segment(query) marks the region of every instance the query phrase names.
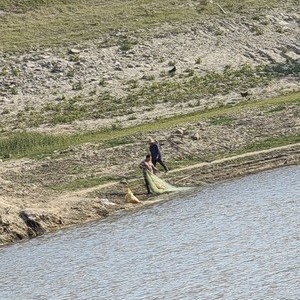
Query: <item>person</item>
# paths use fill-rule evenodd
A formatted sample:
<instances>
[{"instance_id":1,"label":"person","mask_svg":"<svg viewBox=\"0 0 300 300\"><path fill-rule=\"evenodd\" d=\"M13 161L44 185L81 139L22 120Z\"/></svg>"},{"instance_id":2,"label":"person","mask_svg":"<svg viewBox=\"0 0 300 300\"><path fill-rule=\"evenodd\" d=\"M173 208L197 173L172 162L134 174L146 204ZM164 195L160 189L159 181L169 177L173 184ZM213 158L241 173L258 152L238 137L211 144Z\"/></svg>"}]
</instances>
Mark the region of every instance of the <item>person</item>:
<instances>
[{"instance_id":1,"label":"person","mask_svg":"<svg viewBox=\"0 0 300 300\"><path fill-rule=\"evenodd\" d=\"M155 139L150 138L149 143L149 150L152 158L152 162L155 167L158 162L162 167L163 167L166 173L167 173L169 169L168 168L162 160L162 156L160 147L159 143L154 140Z\"/></svg>"},{"instance_id":2,"label":"person","mask_svg":"<svg viewBox=\"0 0 300 300\"><path fill-rule=\"evenodd\" d=\"M146 175L148 171L153 174L155 173L153 172L159 172L159 170L154 166L152 162L151 155L149 154L147 154L145 159L141 162L139 166L143 170L143 174L148 195L151 194L150 185L149 181L148 180Z\"/></svg>"}]
</instances>

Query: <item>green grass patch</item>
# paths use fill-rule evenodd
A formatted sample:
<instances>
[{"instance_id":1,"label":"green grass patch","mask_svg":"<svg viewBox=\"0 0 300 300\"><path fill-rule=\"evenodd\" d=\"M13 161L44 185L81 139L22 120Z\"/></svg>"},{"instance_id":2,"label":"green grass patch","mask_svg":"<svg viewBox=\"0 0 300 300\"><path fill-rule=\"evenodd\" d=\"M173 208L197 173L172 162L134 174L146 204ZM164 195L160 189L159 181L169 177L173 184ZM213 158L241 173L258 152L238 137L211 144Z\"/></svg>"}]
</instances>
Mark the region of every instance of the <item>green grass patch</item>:
<instances>
[{"instance_id":1,"label":"green grass patch","mask_svg":"<svg viewBox=\"0 0 300 300\"><path fill-rule=\"evenodd\" d=\"M62 136L56 137L56 136L38 133L24 132L18 132L0 140L0 156L5 157L12 154L13 155L21 153L26 156L29 152L30 153L34 148L35 152L39 152L46 148L51 149L53 146L53 151L57 147L62 146L68 144L67 142L68 138L66 136Z\"/></svg>"},{"instance_id":2,"label":"green grass patch","mask_svg":"<svg viewBox=\"0 0 300 300\"><path fill-rule=\"evenodd\" d=\"M248 145L243 149L242 148L242 153L248 152L252 152L262 150L278 147L285 145L293 144L298 143L300 142L300 134L296 134L298 135L283 136L277 137L269 137L260 141L254 142Z\"/></svg>"},{"instance_id":3,"label":"green grass patch","mask_svg":"<svg viewBox=\"0 0 300 300\"><path fill-rule=\"evenodd\" d=\"M124 138L123 136L123 138L119 138L108 140L105 142L105 144L108 148L124 145L129 144L134 142L132 138L128 137Z\"/></svg>"},{"instance_id":4,"label":"green grass patch","mask_svg":"<svg viewBox=\"0 0 300 300\"><path fill-rule=\"evenodd\" d=\"M23 132L12 134L0 139L0 157L24 157L28 156L33 157L46 154L51 153L55 150L63 150L73 145L77 145L89 142L97 143L102 142L113 145L117 145L127 140L129 142L132 136L136 134L146 134L158 130L175 127L180 124L183 125L192 122L196 122L204 120L208 120L214 118L219 118L227 114L237 113L250 108L264 108L275 106L273 105L300 103L300 92L275 98L256 101L251 101L240 103L235 106L223 107L215 108L204 111L190 113L185 115L181 115L157 120L153 123L148 123L126 128L107 128L97 131L83 132L79 134L69 135L52 135L39 133Z\"/></svg>"},{"instance_id":5,"label":"green grass patch","mask_svg":"<svg viewBox=\"0 0 300 300\"><path fill-rule=\"evenodd\" d=\"M213 125L223 125L227 126L232 124L236 119L230 116L222 115L221 116L217 116L210 119L209 118L209 123Z\"/></svg>"},{"instance_id":6,"label":"green grass patch","mask_svg":"<svg viewBox=\"0 0 300 300\"><path fill-rule=\"evenodd\" d=\"M59 191L64 191L68 190L69 191L73 191L88 188L107 183L113 181L117 180L117 178L110 176L107 176L103 177L89 177L82 179L77 179L71 182L65 183L67 184L59 185L52 188L56 190Z\"/></svg>"},{"instance_id":7,"label":"green grass patch","mask_svg":"<svg viewBox=\"0 0 300 300\"><path fill-rule=\"evenodd\" d=\"M77 1L65 0L24 0L26 1L18 0L0 0L0 9L7 11L18 12L23 12L23 13L27 11L36 9L40 7L44 7L45 8L51 5L64 4L71 4Z\"/></svg>"},{"instance_id":8,"label":"green grass patch","mask_svg":"<svg viewBox=\"0 0 300 300\"><path fill-rule=\"evenodd\" d=\"M177 159L173 161L169 161L168 164L168 166L170 170L177 169L193 165L198 164L205 161L205 158L203 157L200 158L199 156L187 156L182 159Z\"/></svg>"},{"instance_id":9,"label":"green grass patch","mask_svg":"<svg viewBox=\"0 0 300 300\"><path fill-rule=\"evenodd\" d=\"M280 105L275 106L271 108L268 110L267 109L267 113L271 113L278 112L282 111L286 109L286 106L284 104L280 104Z\"/></svg>"}]
</instances>

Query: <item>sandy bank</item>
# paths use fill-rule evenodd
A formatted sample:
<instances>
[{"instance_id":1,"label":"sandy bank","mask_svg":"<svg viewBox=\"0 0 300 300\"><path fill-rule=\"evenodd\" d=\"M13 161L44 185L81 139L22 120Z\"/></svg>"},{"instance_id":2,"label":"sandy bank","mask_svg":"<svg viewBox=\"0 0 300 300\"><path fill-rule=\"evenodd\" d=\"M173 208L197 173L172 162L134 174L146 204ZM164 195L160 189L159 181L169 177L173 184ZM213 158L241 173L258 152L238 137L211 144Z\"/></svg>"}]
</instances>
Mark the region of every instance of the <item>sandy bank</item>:
<instances>
[{"instance_id":1,"label":"sandy bank","mask_svg":"<svg viewBox=\"0 0 300 300\"><path fill-rule=\"evenodd\" d=\"M7 243L40 235L45 233L95 220L104 218L119 210L129 210L140 209L145 206L155 203L157 197L154 196L149 198L145 195L143 185L141 179L136 179L129 182L135 195L141 200L141 204L133 204L125 203L125 189L124 185L115 182L90 189L82 190L79 192L70 192L59 195L52 196L47 199L33 198L21 201L7 197L1 197L0 206L0 240L1 244ZM164 178L167 182L180 184L182 186L193 186L197 187L217 181L245 175L265 170L269 170L274 168L296 164L300 163L300 143L291 145L239 155L217 160L188 166L183 168L171 170ZM162 199L161 195L158 199Z\"/></svg>"}]
</instances>

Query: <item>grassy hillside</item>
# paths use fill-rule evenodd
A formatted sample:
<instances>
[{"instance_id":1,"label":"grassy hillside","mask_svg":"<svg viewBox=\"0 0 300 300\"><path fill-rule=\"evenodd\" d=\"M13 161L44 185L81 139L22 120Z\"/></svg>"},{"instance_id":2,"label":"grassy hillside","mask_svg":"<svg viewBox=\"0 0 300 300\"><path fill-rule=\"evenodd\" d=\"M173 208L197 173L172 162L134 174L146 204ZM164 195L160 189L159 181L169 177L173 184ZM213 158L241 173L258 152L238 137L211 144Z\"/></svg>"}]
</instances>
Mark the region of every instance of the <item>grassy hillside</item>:
<instances>
[{"instance_id":1,"label":"grassy hillside","mask_svg":"<svg viewBox=\"0 0 300 300\"><path fill-rule=\"evenodd\" d=\"M89 142L90 143L104 142L107 147L115 146L117 144L122 144L124 138L127 144L131 142L129 137L137 134L148 133L169 128L176 127L179 123L183 126L191 122L195 122L201 120L211 120L217 124L224 124L224 115L227 121L226 114L235 114L255 108L270 108L269 112L271 114L284 109L284 105L300 105L300 92L289 94L291 95L256 101L241 103L232 107L221 107L199 112L194 112L189 114L157 120L155 123L148 123L126 128L108 128L92 132L85 132L73 135L52 135L26 132L26 131L14 134L0 140L0 158L7 158L8 154L15 157L33 156L37 156L50 153L57 149L62 150L71 146ZM299 135L271 140L276 146L299 142ZM257 151L265 147L263 143L258 146L253 146Z\"/></svg>"},{"instance_id":2,"label":"grassy hillside","mask_svg":"<svg viewBox=\"0 0 300 300\"><path fill-rule=\"evenodd\" d=\"M55 0L22 1L18 0L0 0L0 50L4 51L9 50L20 50L32 47L59 45L96 38L105 33L112 33L119 30L125 31L132 30L131 35L152 34L147 31L165 24L172 25L182 23L199 21L203 16L214 14L220 14L228 16L233 12L246 13L258 9L269 7L287 6L298 1L292 0L284 1L284 5L281 0L250 0L246 1L230 0L219 1L220 4L205 0L198 1L160 0L131 0L126 1L120 0L105 1L101 0L89 0L85 1L77 0L70 1L66 0L61 1ZM111 39L106 42L112 45L115 40Z\"/></svg>"},{"instance_id":3,"label":"grassy hillside","mask_svg":"<svg viewBox=\"0 0 300 300\"><path fill-rule=\"evenodd\" d=\"M99 74L79 73L83 67L80 63L81 57L77 55L65 57L63 68L57 74L54 67L45 67L49 61L44 61L43 68L33 63L28 64L25 59L18 65L19 54L14 53L11 61L7 60L0 70L3 82L7 89L3 89L3 95L12 101L3 101L8 107L1 112L0 127L0 158L34 156L75 145L101 140L114 143L115 140L144 132L160 130L197 119L205 119L221 116L229 110L238 110L239 106L225 105L223 100L214 104L214 109L199 106L202 99L219 95L226 96L233 92L237 93L259 87L266 88L271 81L290 76L299 76L299 64L287 55L288 49L278 49L287 63L253 66L245 64L233 69L229 63L219 72L203 68L202 74L197 67L201 64L201 57L192 57L195 61L191 68L182 69L176 78L168 75L162 65L156 63L157 68L162 70L156 76L145 73L134 75L133 79L121 78L114 74L116 79L122 81L122 88L126 87L126 94L111 94L114 85L106 87L107 82ZM265 8L276 7L292 9L298 1L256 0L241 1L233 0L216 1L142 0L113 0L109 1L99 0L72 0L8 1L0 0L0 51L22 51L29 48L58 46L101 37L104 45L99 42L99 47L107 46L118 42L118 33L122 30L122 36L150 36L157 33L157 29L178 31L183 23L203 21L206 16L217 15L228 18L237 12L238 19L240 14L247 14L251 21L257 21L258 16L266 16ZM190 108L195 108L196 113L169 118L158 117L155 124L144 119L144 124L123 129L116 116L128 116L135 120L139 118L133 114L134 110L143 111L145 107L150 110L159 105L170 104L179 108L193 99L198 99L193 103L189 103ZM45 126L52 127L63 124L71 124L76 121L110 119L116 118L116 122L91 132L87 131L74 135L61 134L53 136L29 131L33 128ZM26 80L33 75L37 77L35 84L41 86L45 83L50 85L49 94L53 93L53 98L39 106L35 106L34 101L30 101L17 109L9 104L18 101L18 87L25 96L46 97L41 92L30 94L33 84ZM278 105L282 110L282 103L295 103L299 106L299 92L282 98L275 98L270 105ZM52 91L51 88L63 80L70 85L70 90ZM91 79L84 83L79 80L89 75ZM258 35L249 26L248 35ZM248 57L257 51L249 49ZM38 81L38 77L43 77L45 81ZM267 101L260 101L265 105L269 105ZM170 67L170 63L166 59L165 63ZM70 63L74 68L67 69ZM262 56L269 56L268 51ZM276 34L286 34L282 31ZM252 106L250 100L247 105ZM11 129L18 133L11 133ZM11 126L6 129L7 123Z\"/></svg>"}]
</instances>

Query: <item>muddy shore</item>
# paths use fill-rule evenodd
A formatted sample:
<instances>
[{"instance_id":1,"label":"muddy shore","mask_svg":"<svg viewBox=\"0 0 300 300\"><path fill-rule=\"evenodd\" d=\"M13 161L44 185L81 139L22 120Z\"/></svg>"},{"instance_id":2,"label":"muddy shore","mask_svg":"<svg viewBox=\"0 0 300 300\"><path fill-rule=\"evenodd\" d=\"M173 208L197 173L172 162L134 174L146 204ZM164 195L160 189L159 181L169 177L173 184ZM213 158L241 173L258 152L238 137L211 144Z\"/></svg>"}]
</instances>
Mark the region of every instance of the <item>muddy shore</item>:
<instances>
[{"instance_id":1,"label":"muddy shore","mask_svg":"<svg viewBox=\"0 0 300 300\"><path fill-rule=\"evenodd\" d=\"M45 233L104 218L120 210L135 210L155 203L156 198L163 199L162 195L148 197L145 193L143 183L141 178L133 180L129 180L127 185L117 182L104 185L71 193L66 193L45 199L38 196L38 190L34 198L29 199L26 195L22 195L22 201L8 197L1 197L1 243L4 244L37 236ZM244 155L236 156L209 162L205 162L190 166L172 170L167 174L162 176L166 181L175 185L195 187L199 188L215 182L280 167L299 164L300 160L300 143L268 150L255 152ZM141 202L137 204L126 203L125 198L127 186L129 186L135 195Z\"/></svg>"}]
</instances>

